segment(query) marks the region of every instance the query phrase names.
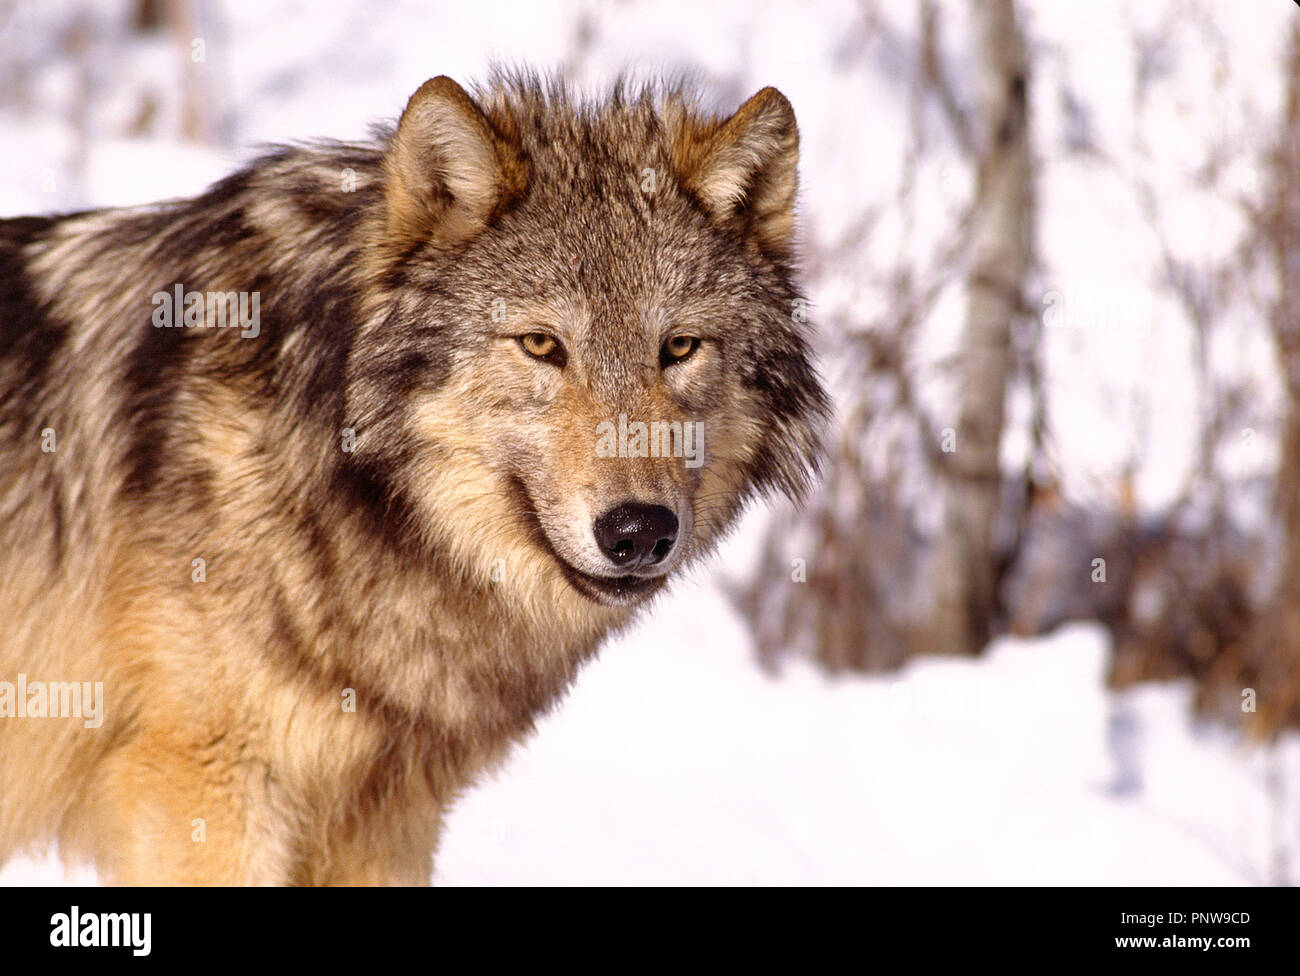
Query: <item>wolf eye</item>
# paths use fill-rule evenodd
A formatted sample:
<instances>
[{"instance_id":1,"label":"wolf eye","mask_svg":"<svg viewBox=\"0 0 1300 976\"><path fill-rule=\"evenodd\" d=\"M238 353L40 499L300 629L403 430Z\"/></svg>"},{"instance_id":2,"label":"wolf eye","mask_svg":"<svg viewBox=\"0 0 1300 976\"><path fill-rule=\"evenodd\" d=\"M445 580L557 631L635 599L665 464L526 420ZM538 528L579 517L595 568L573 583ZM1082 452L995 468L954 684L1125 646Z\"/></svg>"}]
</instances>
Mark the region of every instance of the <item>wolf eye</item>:
<instances>
[{"instance_id":1,"label":"wolf eye","mask_svg":"<svg viewBox=\"0 0 1300 976\"><path fill-rule=\"evenodd\" d=\"M698 337L687 335L678 335L670 338L665 341L661 350L660 358L661 366L667 366L673 363L682 361L690 357L699 347L700 341Z\"/></svg>"},{"instance_id":2,"label":"wolf eye","mask_svg":"<svg viewBox=\"0 0 1300 976\"><path fill-rule=\"evenodd\" d=\"M560 366L564 365L565 357L563 348L555 338L545 333L539 332L523 334L518 340L524 351L534 358L546 361Z\"/></svg>"}]
</instances>

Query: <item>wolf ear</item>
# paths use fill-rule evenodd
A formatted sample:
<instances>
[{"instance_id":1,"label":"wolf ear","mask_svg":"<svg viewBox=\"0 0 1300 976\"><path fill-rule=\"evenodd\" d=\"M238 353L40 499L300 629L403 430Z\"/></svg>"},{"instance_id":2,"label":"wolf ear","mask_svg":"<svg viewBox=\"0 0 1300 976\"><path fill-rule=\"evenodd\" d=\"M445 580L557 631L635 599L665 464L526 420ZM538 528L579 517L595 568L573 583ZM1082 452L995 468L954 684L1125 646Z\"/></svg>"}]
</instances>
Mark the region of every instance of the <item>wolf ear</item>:
<instances>
[{"instance_id":1,"label":"wolf ear","mask_svg":"<svg viewBox=\"0 0 1300 976\"><path fill-rule=\"evenodd\" d=\"M427 80L411 97L401 117L384 162L385 178L386 244L398 253L415 243L429 241L452 248L479 234L494 216L524 192L527 180L526 165L516 142L497 130L471 97L453 79L443 76Z\"/></svg>"},{"instance_id":2,"label":"wolf ear","mask_svg":"<svg viewBox=\"0 0 1300 976\"><path fill-rule=\"evenodd\" d=\"M725 226L732 227L755 242L762 251L777 257L787 255L792 243L795 193L797 188L798 131L793 109L783 94L769 86L751 97L730 119L710 127L688 126L679 145L679 162L686 185L712 217Z\"/></svg>"}]
</instances>

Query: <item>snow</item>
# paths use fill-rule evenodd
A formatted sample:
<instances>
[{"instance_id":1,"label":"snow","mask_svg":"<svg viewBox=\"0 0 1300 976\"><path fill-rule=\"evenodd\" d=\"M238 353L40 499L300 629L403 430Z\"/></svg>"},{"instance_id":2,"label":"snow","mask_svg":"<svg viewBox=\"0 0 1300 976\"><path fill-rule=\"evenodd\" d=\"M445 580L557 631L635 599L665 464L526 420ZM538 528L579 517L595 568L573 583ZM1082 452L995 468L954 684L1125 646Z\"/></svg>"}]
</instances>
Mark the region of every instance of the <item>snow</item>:
<instances>
[{"instance_id":1,"label":"snow","mask_svg":"<svg viewBox=\"0 0 1300 976\"><path fill-rule=\"evenodd\" d=\"M727 609L713 584L685 586L636 631L606 647L570 696L498 775L471 792L451 811L435 877L440 884L1240 885L1267 881L1270 852L1257 842L1270 815L1263 751L1244 748L1222 730L1199 726L1189 718L1190 688L1181 684L1145 689L1122 700L1132 714L1141 791L1120 795L1107 731L1116 702L1100 685L1108 646L1098 626L1074 626L1041 641L997 641L984 661L918 660L894 678L827 678L797 662L775 680L758 671L750 658L742 622ZM1300 741L1286 744L1292 769L1300 757Z\"/></svg>"},{"instance_id":2,"label":"snow","mask_svg":"<svg viewBox=\"0 0 1300 976\"><path fill-rule=\"evenodd\" d=\"M917 660L898 676L828 678L796 661L775 678L758 670L743 625L721 595L717 567L740 577L756 554L761 515L724 549L713 571L680 584L639 627L605 647L563 704L501 770L459 801L448 818L435 880L444 884L544 883L1253 884L1300 879L1300 736L1264 747L1191 719L1191 687L1179 682L1111 695L1101 685L1108 648L1099 627L1078 625L1039 641L999 640L981 661ZM772 83L790 95L801 123L803 217L814 241L834 243L870 203L894 203L908 110L906 86L888 78L911 57L916 4L885 3L875 27L864 31L862 7L844 0L800 3L570 0L562 6L511 2L352 4L277 0L204 6L208 61L197 70L233 121L230 144L215 148L125 132L137 89L155 92L164 117L174 117L175 59L156 44L122 55L101 44L82 170L68 112L78 77L50 46L48 25L79 4L22 5L6 45L31 37L21 56L36 67L29 104L0 99L0 144L23 149L0 154L0 215L137 203L196 192L254 154L258 142L363 137L370 122L392 117L428 75L481 78L492 61L569 67L590 92L629 67L642 76L688 70L722 107ZM1237 213L1187 186L1211 134L1246 149L1275 115L1281 93L1277 58L1287 7L1219 20L1234 58L1220 64L1198 18L1174 17L1164 77L1147 105L1148 158L1137 152L1130 27L1159 32L1173 4L1112 3L1023 5L1036 52L1034 134L1044 166L1040 190L1043 295L1057 289L1074 319L1042 332L1051 411L1067 494L1085 499L1107 489L1129 458L1139 459L1138 501L1152 511L1174 496L1194 455L1195 391L1188 326L1168 297L1153 291L1155 243L1138 210L1130 179L1144 171L1157 183L1176 247L1200 246L1199 261L1228 252L1240 230ZM862 250L831 270L814 296L814 316L872 320L887 299L878 279L905 246L923 262L970 191L970 172L936 124L918 188L920 224L908 242L890 209ZM1230 373L1253 376L1258 439L1242 437L1241 472L1270 472L1269 418L1277 412L1267 335L1239 313L1225 324L1213 360ZM963 303L953 288L927 324L920 384L932 400L942 399L939 363L954 350ZM0 870L0 884L94 883L51 858L19 860ZM1099 156L1066 154L1063 87L1086 101ZM945 3L944 55L958 84L968 73L962 5ZM1255 193L1260 177L1243 159L1229 161L1230 182ZM572 27L582 15L592 23L589 44L575 44Z\"/></svg>"}]
</instances>

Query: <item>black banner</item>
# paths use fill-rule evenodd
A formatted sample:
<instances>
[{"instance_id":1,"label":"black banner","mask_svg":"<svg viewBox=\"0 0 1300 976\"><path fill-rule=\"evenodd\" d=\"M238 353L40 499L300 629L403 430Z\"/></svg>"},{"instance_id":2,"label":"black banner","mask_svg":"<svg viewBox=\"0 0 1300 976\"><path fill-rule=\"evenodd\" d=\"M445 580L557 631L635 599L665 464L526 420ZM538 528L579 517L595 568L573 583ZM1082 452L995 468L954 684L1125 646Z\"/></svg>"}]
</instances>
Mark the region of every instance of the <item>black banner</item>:
<instances>
[{"instance_id":1,"label":"black banner","mask_svg":"<svg viewBox=\"0 0 1300 976\"><path fill-rule=\"evenodd\" d=\"M1 889L0 931L6 963L151 965L235 963L285 959L318 966L387 958L391 952L415 952L424 964L466 966L465 952L483 951L495 963L503 950L551 954L617 945L644 964L646 952L674 965L758 953L842 966L845 951L860 955L864 962L896 957L912 962L1095 960L1185 961L1197 956L1225 966L1294 958L1300 943L1300 897L1290 889L866 889L800 896L786 907L783 894L763 893L764 911L748 901L752 894L728 892L725 908L710 897L677 893L663 906L605 896L599 911L579 892L568 909L553 895L540 906L530 892L519 905L488 911L476 895L435 890L143 889L43 889Z\"/></svg>"}]
</instances>

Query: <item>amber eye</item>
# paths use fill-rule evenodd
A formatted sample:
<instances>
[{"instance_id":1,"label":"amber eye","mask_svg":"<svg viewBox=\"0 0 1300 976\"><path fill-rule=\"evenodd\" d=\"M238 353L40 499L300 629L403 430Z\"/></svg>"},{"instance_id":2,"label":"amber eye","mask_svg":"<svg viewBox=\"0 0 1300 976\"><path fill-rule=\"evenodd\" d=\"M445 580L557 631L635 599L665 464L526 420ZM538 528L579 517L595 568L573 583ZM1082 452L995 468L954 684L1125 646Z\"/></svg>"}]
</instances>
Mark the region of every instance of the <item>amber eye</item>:
<instances>
[{"instance_id":1,"label":"amber eye","mask_svg":"<svg viewBox=\"0 0 1300 976\"><path fill-rule=\"evenodd\" d=\"M665 340L661 352L661 365L665 366L685 360L693 354L699 346L700 342L698 337L687 335L677 335Z\"/></svg>"},{"instance_id":2,"label":"amber eye","mask_svg":"<svg viewBox=\"0 0 1300 976\"><path fill-rule=\"evenodd\" d=\"M555 338L545 333L537 332L521 335L518 340L523 350L532 357L550 362L556 365L563 365L564 359L564 349Z\"/></svg>"}]
</instances>

